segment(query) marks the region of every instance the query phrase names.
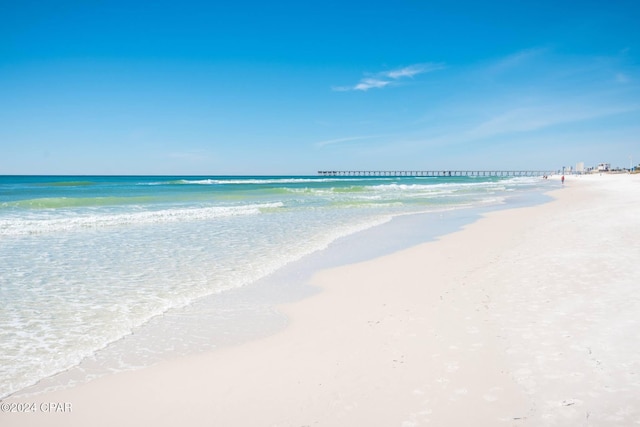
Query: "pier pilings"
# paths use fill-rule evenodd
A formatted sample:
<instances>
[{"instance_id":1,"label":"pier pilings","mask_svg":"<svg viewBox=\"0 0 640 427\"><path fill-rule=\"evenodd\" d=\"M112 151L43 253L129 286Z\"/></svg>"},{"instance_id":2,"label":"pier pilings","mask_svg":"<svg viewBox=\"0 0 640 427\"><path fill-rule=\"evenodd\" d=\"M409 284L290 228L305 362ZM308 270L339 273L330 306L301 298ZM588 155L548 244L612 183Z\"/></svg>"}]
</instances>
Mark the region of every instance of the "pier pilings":
<instances>
[{"instance_id":1,"label":"pier pilings","mask_svg":"<svg viewBox=\"0 0 640 427\"><path fill-rule=\"evenodd\" d=\"M367 170L342 170L338 171L320 170L317 175L336 177L427 177L527 177L549 175L553 173L549 171L527 170L430 170L387 170L383 171Z\"/></svg>"}]
</instances>

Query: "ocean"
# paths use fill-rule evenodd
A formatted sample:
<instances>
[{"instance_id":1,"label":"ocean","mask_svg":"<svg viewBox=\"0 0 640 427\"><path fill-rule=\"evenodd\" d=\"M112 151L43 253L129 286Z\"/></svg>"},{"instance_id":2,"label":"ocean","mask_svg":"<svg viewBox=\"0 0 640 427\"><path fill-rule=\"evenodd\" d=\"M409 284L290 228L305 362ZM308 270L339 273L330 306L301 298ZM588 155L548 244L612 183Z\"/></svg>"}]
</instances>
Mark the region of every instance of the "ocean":
<instances>
[{"instance_id":1,"label":"ocean","mask_svg":"<svg viewBox=\"0 0 640 427\"><path fill-rule=\"evenodd\" d=\"M281 327L285 321L270 308L266 294L295 292L273 280L262 288L258 284L301 259L322 252L337 241L408 215L441 213L480 207L501 207L511 199L547 190L549 183L538 177L343 177L297 176L0 176L0 393L0 399L35 385L55 387L107 373L146 365L176 355L215 348L225 342ZM60 372L70 377L60 382Z\"/></svg>"}]
</instances>

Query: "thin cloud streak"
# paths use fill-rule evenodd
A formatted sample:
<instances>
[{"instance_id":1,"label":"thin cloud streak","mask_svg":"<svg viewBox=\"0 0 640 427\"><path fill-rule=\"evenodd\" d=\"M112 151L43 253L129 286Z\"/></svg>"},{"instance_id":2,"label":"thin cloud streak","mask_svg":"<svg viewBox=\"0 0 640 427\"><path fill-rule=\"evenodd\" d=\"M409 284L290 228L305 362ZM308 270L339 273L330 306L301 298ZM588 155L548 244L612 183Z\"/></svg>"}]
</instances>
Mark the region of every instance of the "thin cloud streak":
<instances>
[{"instance_id":1,"label":"thin cloud streak","mask_svg":"<svg viewBox=\"0 0 640 427\"><path fill-rule=\"evenodd\" d=\"M531 48L522 50L502 58L496 61L486 69L492 73L501 73L519 67L526 65L535 59L543 56L549 52L549 48Z\"/></svg>"},{"instance_id":2,"label":"thin cloud streak","mask_svg":"<svg viewBox=\"0 0 640 427\"><path fill-rule=\"evenodd\" d=\"M544 106L513 109L484 122L467 133L469 138L478 139L505 134L535 131L562 124L580 122L639 110L637 106L628 106L597 108L588 108L564 105L555 107Z\"/></svg>"},{"instance_id":3,"label":"thin cloud streak","mask_svg":"<svg viewBox=\"0 0 640 427\"><path fill-rule=\"evenodd\" d=\"M388 77L393 79L397 79L405 77L412 77L416 75L444 69L446 67L442 64L436 63L429 63L425 64L417 64L405 67L400 69L394 70L384 73Z\"/></svg>"},{"instance_id":4,"label":"thin cloud streak","mask_svg":"<svg viewBox=\"0 0 640 427\"><path fill-rule=\"evenodd\" d=\"M395 85L400 79L412 78L417 75L440 70L445 68L444 64L436 63L426 63L424 64L416 64L405 67L384 72L379 72L363 78L356 84L352 86L347 86L333 87L332 90L337 91L368 91L369 89L382 88Z\"/></svg>"},{"instance_id":5,"label":"thin cloud streak","mask_svg":"<svg viewBox=\"0 0 640 427\"><path fill-rule=\"evenodd\" d=\"M557 106L540 104L530 107L516 107L483 121L478 125L449 125L438 128L431 128L410 136L396 135L391 143L378 146L379 150L406 152L415 152L429 148L434 149L438 147L450 147L482 140L489 140L512 135L515 141L519 141L527 135L534 136L539 132L555 126L583 123L608 117L640 111L640 105L630 105L588 108L577 104L568 104ZM576 132L575 128L570 132Z\"/></svg>"},{"instance_id":6,"label":"thin cloud streak","mask_svg":"<svg viewBox=\"0 0 640 427\"><path fill-rule=\"evenodd\" d=\"M352 88L355 90L366 91L372 88L382 88L390 84L392 82L373 78L366 78Z\"/></svg>"}]
</instances>

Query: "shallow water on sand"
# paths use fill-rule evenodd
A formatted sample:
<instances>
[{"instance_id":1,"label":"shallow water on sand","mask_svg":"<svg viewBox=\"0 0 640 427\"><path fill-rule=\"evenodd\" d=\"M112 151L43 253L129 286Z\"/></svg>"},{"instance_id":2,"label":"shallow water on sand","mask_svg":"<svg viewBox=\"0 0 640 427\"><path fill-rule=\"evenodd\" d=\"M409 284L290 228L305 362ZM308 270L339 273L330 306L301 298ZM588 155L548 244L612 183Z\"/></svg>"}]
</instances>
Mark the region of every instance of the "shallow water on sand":
<instances>
[{"instance_id":1,"label":"shallow water on sand","mask_svg":"<svg viewBox=\"0 0 640 427\"><path fill-rule=\"evenodd\" d=\"M392 251L413 241L426 240L407 214L430 213L432 226L444 230L445 219L464 218L469 207L498 206L511 199L549 187L539 178L381 178L249 177L0 177L0 291L3 304L0 308L0 396L11 394L41 380L41 386L61 382L43 379L66 370L70 379L79 381L101 373L147 365L173 355L199 351L264 334L281 326L286 320L272 311L271 304L313 292L299 285L312 268ZM296 262L331 245L332 249L303 268ZM363 230L369 231L349 243L350 250L339 250L341 239ZM395 228L371 228L392 220ZM381 240L376 230L393 230ZM366 242L385 241L384 248Z\"/></svg>"}]
</instances>

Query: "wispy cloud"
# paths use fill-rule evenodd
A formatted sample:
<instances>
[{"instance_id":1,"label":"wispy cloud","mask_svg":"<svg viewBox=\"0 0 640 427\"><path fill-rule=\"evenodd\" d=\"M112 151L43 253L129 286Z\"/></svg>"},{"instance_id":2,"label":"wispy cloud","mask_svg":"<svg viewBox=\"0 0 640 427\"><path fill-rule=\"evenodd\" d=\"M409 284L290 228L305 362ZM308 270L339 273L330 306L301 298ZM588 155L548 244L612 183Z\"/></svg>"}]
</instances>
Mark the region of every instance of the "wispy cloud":
<instances>
[{"instance_id":1,"label":"wispy cloud","mask_svg":"<svg viewBox=\"0 0 640 427\"><path fill-rule=\"evenodd\" d=\"M362 78L357 84L350 86L341 86L331 88L335 91L368 91L369 89L380 88L395 85L400 80L413 77L420 74L436 71L445 68L444 64L438 63L426 63L422 64L416 64L405 67L392 70L369 74Z\"/></svg>"},{"instance_id":2,"label":"wispy cloud","mask_svg":"<svg viewBox=\"0 0 640 427\"><path fill-rule=\"evenodd\" d=\"M443 64L429 63L427 64L417 64L384 73L388 78L397 79L407 77L412 77L419 74L430 72L445 68Z\"/></svg>"},{"instance_id":3,"label":"wispy cloud","mask_svg":"<svg viewBox=\"0 0 640 427\"><path fill-rule=\"evenodd\" d=\"M458 66L453 72L437 77L446 97L428 87L414 87L410 95L420 97L421 120L416 122L417 112L406 109L383 117L399 121L377 121L375 127L345 127L340 130L347 136L379 132L386 137L370 141L354 136L321 142L316 145L327 149L343 147L331 145L344 143L350 149L340 151L345 158L354 155L354 161L376 159L383 164L413 164L422 159L443 165L450 164L460 168L459 162L492 164L504 162L511 164L537 162L541 164L559 162L573 161L573 156L586 156L582 141L600 139L598 151L606 152L608 146L626 138L636 130L640 111L636 69L619 57L567 54L545 47L522 50L497 58L488 58L471 64ZM425 75L425 64L393 68L375 73L365 74L357 83L342 90L393 90L394 85L432 77ZM604 135L617 135L608 140ZM424 96L423 89L428 89L428 96ZM436 69L444 67L436 63Z\"/></svg>"},{"instance_id":4,"label":"wispy cloud","mask_svg":"<svg viewBox=\"0 0 640 427\"><path fill-rule=\"evenodd\" d=\"M547 106L528 108L517 108L497 116L481 124L470 132L469 136L480 138L503 134L534 131L561 124L584 121L621 114L637 110L638 106L605 107L597 108L566 105L551 107Z\"/></svg>"},{"instance_id":5,"label":"wispy cloud","mask_svg":"<svg viewBox=\"0 0 640 427\"><path fill-rule=\"evenodd\" d=\"M577 99L559 104L553 99L539 101L531 105L523 106L504 104L485 107L495 111L489 117L480 118L481 114L469 114L470 111L482 112L482 104L475 105L468 111L453 110L440 117L442 123L433 125L411 134L397 135L386 144L376 147L380 149L396 150L407 153L422 150L448 147L452 148L464 144L476 142L489 148L499 141L506 142L507 146L515 147L520 142L540 135L555 127L565 126L564 130L569 129L569 135L576 134L586 129L592 129L588 124L593 121L640 111L640 104L602 105L595 104L593 99ZM452 115L457 118L453 122L446 119ZM549 140L546 135L542 140Z\"/></svg>"},{"instance_id":6,"label":"wispy cloud","mask_svg":"<svg viewBox=\"0 0 640 427\"><path fill-rule=\"evenodd\" d=\"M506 56L496 61L487 67L487 71L494 73L500 73L530 64L534 59L539 58L550 52L549 48L531 48L529 49L525 49Z\"/></svg>"},{"instance_id":7,"label":"wispy cloud","mask_svg":"<svg viewBox=\"0 0 640 427\"><path fill-rule=\"evenodd\" d=\"M347 88L347 90L355 90L366 91L373 88L382 88L390 84L391 82L386 80L382 80L377 78L364 78L356 85L352 88Z\"/></svg>"}]
</instances>

